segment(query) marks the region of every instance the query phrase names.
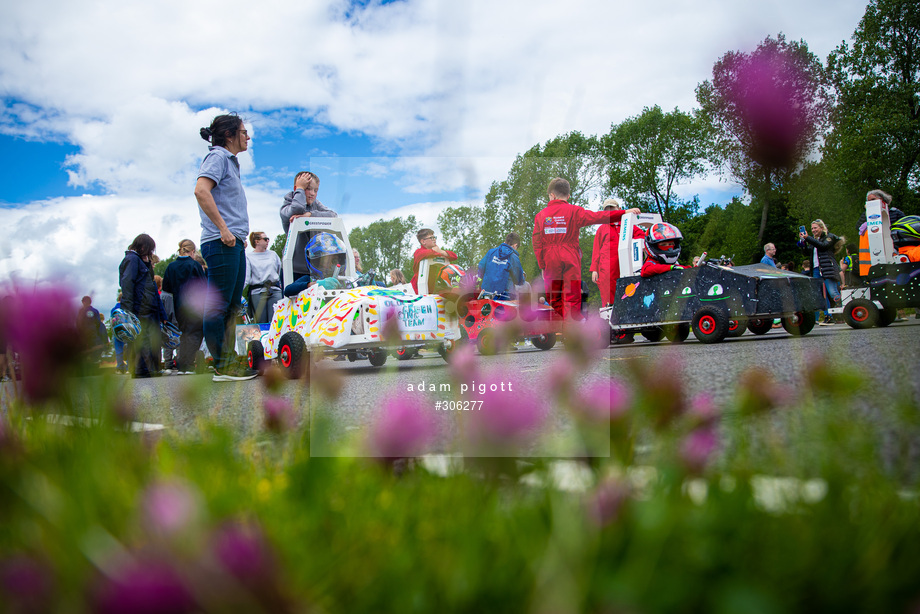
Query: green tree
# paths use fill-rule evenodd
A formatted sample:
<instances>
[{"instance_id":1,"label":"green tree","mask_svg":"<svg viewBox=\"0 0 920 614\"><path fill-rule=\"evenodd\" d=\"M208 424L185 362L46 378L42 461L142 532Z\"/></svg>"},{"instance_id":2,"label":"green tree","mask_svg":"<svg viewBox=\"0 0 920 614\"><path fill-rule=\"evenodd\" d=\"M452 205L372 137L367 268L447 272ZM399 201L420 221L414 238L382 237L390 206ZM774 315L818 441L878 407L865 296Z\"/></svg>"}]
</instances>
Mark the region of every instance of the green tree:
<instances>
[{"instance_id":1,"label":"green tree","mask_svg":"<svg viewBox=\"0 0 920 614\"><path fill-rule=\"evenodd\" d=\"M830 102L823 66L804 41L787 42L782 33L775 39L768 37L751 53L730 51L714 64L712 80L700 84L696 91L702 118L710 123L714 131L713 162L726 174L742 185L761 209L758 243L763 243L771 208L784 206L787 195L782 188L814 148L826 125Z\"/></svg>"},{"instance_id":2,"label":"green tree","mask_svg":"<svg viewBox=\"0 0 920 614\"><path fill-rule=\"evenodd\" d=\"M349 241L352 247L357 249L361 255L364 271L374 269L380 277L385 278L389 271L395 268L401 270L410 278L412 270L411 255L413 250L414 234L421 227L415 217L411 215L406 218L399 217L388 220L378 220L365 227L354 228L349 234Z\"/></svg>"},{"instance_id":3,"label":"green tree","mask_svg":"<svg viewBox=\"0 0 920 614\"><path fill-rule=\"evenodd\" d=\"M283 259L283 254L286 242L287 237L284 233L280 233L282 234L277 235L272 244L270 250L275 252L279 257Z\"/></svg>"},{"instance_id":4,"label":"green tree","mask_svg":"<svg viewBox=\"0 0 920 614\"><path fill-rule=\"evenodd\" d=\"M852 46L844 42L828 56L827 69L839 100L831 116L833 128L825 143L825 155L830 158L840 179L859 196L854 200L860 211L867 189L881 188L891 192L898 206L908 212L920 213L920 74L920 4L915 0L871 0L852 38Z\"/></svg>"},{"instance_id":5,"label":"green tree","mask_svg":"<svg viewBox=\"0 0 920 614\"><path fill-rule=\"evenodd\" d=\"M476 266L487 250L494 246L486 242L487 238L484 229L484 208L475 206L462 206L445 209L437 218L438 227L442 236L441 244L457 254L460 266L468 269Z\"/></svg>"},{"instance_id":6,"label":"green tree","mask_svg":"<svg viewBox=\"0 0 920 614\"><path fill-rule=\"evenodd\" d=\"M482 245L493 246L503 241L508 232L517 232L521 237L520 255L525 272L530 279L538 270L532 247L532 235L535 216L547 203L547 187L551 179L558 176L566 178L571 184L571 203L586 206L591 199L601 200L607 192L606 162L599 140L595 137L587 137L578 132L572 132L536 146L516 158L505 180L493 183L486 195L481 229Z\"/></svg>"},{"instance_id":7,"label":"green tree","mask_svg":"<svg viewBox=\"0 0 920 614\"><path fill-rule=\"evenodd\" d=\"M178 253L175 253L165 259L159 260L154 266L154 275L164 276L166 269L171 262L175 261L178 257Z\"/></svg>"},{"instance_id":8,"label":"green tree","mask_svg":"<svg viewBox=\"0 0 920 614\"><path fill-rule=\"evenodd\" d=\"M608 188L622 197L627 205L649 211L657 211L665 221L672 221L672 205L678 203L673 190L681 181L688 181L705 174L711 148L710 127L695 114L682 113L678 109L664 114L658 105L644 108L642 113L611 127L611 131L600 140L608 163Z\"/></svg>"}]
</instances>

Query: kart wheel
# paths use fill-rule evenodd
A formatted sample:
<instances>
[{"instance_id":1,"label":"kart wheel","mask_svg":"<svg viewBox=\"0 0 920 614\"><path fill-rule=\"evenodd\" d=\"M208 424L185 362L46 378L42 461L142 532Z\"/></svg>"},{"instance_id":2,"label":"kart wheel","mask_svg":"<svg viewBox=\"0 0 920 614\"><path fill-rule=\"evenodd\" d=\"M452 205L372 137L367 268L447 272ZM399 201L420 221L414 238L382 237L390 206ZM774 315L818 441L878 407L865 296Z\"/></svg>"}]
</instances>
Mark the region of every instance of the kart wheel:
<instances>
[{"instance_id":1,"label":"kart wheel","mask_svg":"<svg viewBox=\"0 0 920 614\"><path fill-rule=\"evenodd\" d=\"M368 353L368 359L371 365L375 367L381 367L386 363L387 359L387 353L382 350L370 350Z\"/></svg>"},{"instance_id":2,"label":"kart wheel","mask_svg":"<svg viewBox=\"0 0 920 614\"><path fill-rule=\"evenodd\" d=\"M734 320L730 320L729 323L728 331L726 335L728 337L733 338L742 336L747 329L747 323L744 321Z\"/></svg>"},{"instance_id":3,"label":"kart wheel","mask_svg":"<svg viewBox=\"0 0 920 614\"><path fill-rule=\"evenodd\" d=\"M444 361L449 361L451 355L459 346L459 340L444 340L438 347L438 352Z\"/></svg>"},{"instance_id":4,"label":"kart wheel","mask_svg":"<svg viewBox=\"0 0 920 614\"><path fill-rule=\"evenodd\" d=\"M256 370L262 375L266 366L266 361L264 357L264 349L261 341L252 341L248 343L247 352L247 364L249 369Z\"/></svg>"},{"instance_id":5,"label":"kart wheel","mask_svg":"<svg viewBox=\"0 0 920 614\"><path fill-rule=\"evenodd\" d=\"M493 355L497 353L497 344L495 334L492 330L485 330L480 332L476 340L477 348L481 355Z\"/></svg>"},{"instance_id":6,"label":"kart wheel","mask_svg":"<svg viewBox=\"0 0 920 614\"><path fill-rule=\"evenodd\" d=\"M397 359L401 361L411 359L415 354L415 349L413 348L400 347L394 352Z\"/></svg>"},{"instance_id":7,"label":"kart wheel","mask_svg":"<svg viewBox=\"0 0 920 614\"><path fill-rule=\"evenodd\" d=\"M879 311L879 315L877 325L880 327L884 327L888 326L892 323L897 319L897 309L888 307L890 308L884 308Z\"/></svg>"},{"instance_id":8,"label":"kart wheel","mask_svg":"<svg viewBox=\"0 0 920 614\"><path fill-rule=\"evenodd\" d=\"M609 337L610 345L622 345L629 344L634 342L634 331L625 332L611 329Z\"/></svg>"},{"instance_id":9,"label":"kart wheel","mask_svg":"<svg viewBox=\"0 0 920 614\"><path fill-rule=\"evenodd\" d=\"M303 355L306 350L306 346L302 336L298 333L291 331L282 336L279 342L279 346L278 355L281 366L290 379L296 379L300 377L303 366Z\"/></svg>"},{"instance_id":10,"label":"kart wheel","mask_svg":"<svg viewBox=\"0 0 920 614\"><path fill-rule=\"evenodd\" d=\"M855 329L863 329L870 328L876 325L880 318L879 311L876 306L872 301L865 299L855 299L846 304L844 311L844 317L848 325Z\"/></svg>"},{"instance_id":11,"label":"kart wheel","mask_svg":"<svg viewBox=\"0 0 920 614\"><path fill-rule=\"evenodd\" d=\"M557 339L556 333L547 333L547 334L536 336L531 339L532 344L539 349L544 351L552 349L555 346Z\"/></svg>"},{"instance_id":12,"label":"kart wheel","mask_svg":"<svg viewBox=\"0 0 920 614\"><path fill-rule=\"evenodd\" d=\"M798 312L793 315L782 319L783 328L790 334L794 336L803 336L808 334L813 328L815 324L815 317L813 312Z\"/></svg>"},{"instance_id":13,"label":"kart wheel","mask_svg":"<svg viewBox=\"0 0 920 614\"><path fill-rule=\"evenodd\" d=\"M703 343L717 343L723 341L728 332L729 326L729 321L727 315L723 310L712 307L703 307L694 314L692 324L692 330L697 339Z\"/></svg>"},{"instance_id":14,"label":"kart wheel","mask_svg":"<svg viewBox=\"0 0 920 614\"><path fill-rule=\"evenodd\" d=\"M691 328L689 323L681 323L679 324L669 325L662 327L665 337L673 344L681 343L687 339Z\"/></svg>"},{"instance_id":15,"label":"kart wheel","mask_svg":"<svg viewBox=\"0 0 920 614\"><path fill-rule=\"evenodd\" d=\"M648 341L652 342L656 342L660 341L663 335L663 332L661 328L644 329L641 333Z\"/></svg>"},{"instance_id":16,"label":"kart wheel","mask_svg":"<svg viewBox=\"0 0 920 614\"><path fill-rule=\"evenodd\" d=\"M773 321L772 319L767 319L757 318L748 320L747 325L747 329L756 335L764 335L772 329Z\"/></svg>"}]
</instances>

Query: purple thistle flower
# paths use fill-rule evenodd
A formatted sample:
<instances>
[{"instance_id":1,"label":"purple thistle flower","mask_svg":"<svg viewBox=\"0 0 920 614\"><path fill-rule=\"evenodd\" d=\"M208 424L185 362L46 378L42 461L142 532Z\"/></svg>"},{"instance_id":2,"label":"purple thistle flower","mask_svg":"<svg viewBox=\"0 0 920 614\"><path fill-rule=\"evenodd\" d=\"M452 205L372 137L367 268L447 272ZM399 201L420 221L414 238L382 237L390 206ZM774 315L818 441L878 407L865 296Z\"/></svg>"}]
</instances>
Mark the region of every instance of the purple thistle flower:
<instances>
[{"instance_id":1,"label":"purple thistle flower","mask_svg":"<svg viewBox=\"0 0 920 614\"><path fill-rule=\"evenodd\" d=\"M284 397L272 396L266 396L263 400L264 420L265 428L274 433L281 433L293 428L296 423L296 416L294 410L292 401Z\"/></svg>"},{"instance_id":2,"label":"purple thistle flower","mask_svg":"<svg viewBox=\"0 0 920 614\"><path fill-rule=\"evenodd\" d=\"M764 50L752 56L740 56L736 59L735 78L729 91L731 97L750 136L750 155L756 162L771 168L788 167L795 159L807 129L807 111L799 101L802 94L797 88L804 76L794 63L782 53L774 50Z\"/></svg>"},{"instance_id":3,"label":"purple thistle flower","mask_svg":"<svg viewBox=\"0 0 920 614\"><path fill-rule=\"evenodd\" d=\"M630 498L631 490L628 484L620 481L609 480L600 484L590 496L587 502L587 510L589 518L599 527L606 527L617 519L624 504Z\"/></svg>"},{"instance_id":4,"label":"purple thistle flower","mask_svg":"<svg viewBox=\"0 0 920 614\"><path fill-rule=\"evenodd\" d=\"M616 380L611 378L604 381L597 381L587 384L576 394L572 407L576 414L591 421L598 421L602 422L615 421L624 417L629 410L632 400L632 396L628 388Z\"/></svg>"},{"instance_id":5,"label":"purple thistle flower","mask_svg":"<svg viewBox=\"0 0 920 614\"><path fill-rule=\"evenodd\" d=\"M717 451L719 444L718 434L715 428L707 426L695 429L686 436L680 445L680 458L685 468L692 474L701 474Z\"/></svg>"},{"instance_id":6,"label":"purple thistle flower","mask_svg":"<svg viewBox=\"0 0 920 614\"><path fill-rule=\"evenodd\" d=\"M513 447L522 443L536 432L546 419L547 413L545 398L532 387L525 386L520 380L501 372L488 375L481 381L476 380L474 394L470 394L467 399L483 402L481 408L469 413L467 424L467 435L471 443L478 447L494 448L509 445Z\"/></svg>"},{"instance_id":7,"label":"purple thistle flower","mask_svg":"<svg viewBox=\"0 0 920 614\"><path fill-rule=\"evenodd\" d=\"M138 614L177 614L198 611L193 597L178 571L165 561L157 560L136 560L126 565L118 567L115 575L104 580L97 590L94 601L94 611L100 614L121 614L125 612L132 612Z\"/></svg>"},{"instance_id":8,"label":"purple thistle flower","mask_svg":"<svg viewBox=\"0 0 920 614\"><path fill-rule=\"evenodd\" d=\"M475 354L474 344L470 343L459 343L459 345L451 354L449 358L449 367L450 373L456 381L461 382L473 380L478 376L478 371L479 359Z\"/></svg>"},{"instance_id":9,"label":"purple thistle flower","mask_svg":"<svg viewBox=\"0 0 920 614\"><path fill-rule=\"evenodd\" d=\"M147 488L142 497L141 508L143 521L155 533L167 535L173 535L181 532L195 523L201 513L200 497L194 489L182 482L176 480L154 484Z\"/></svg>"},{"instance_id":10,"label":"purple thistle flower","mask_svg":"<svg viewBox=\"0 0 920 614\"><path fill-rule=\"evenodd\" d=\"M372 425L368 441L368 448L371 455L380 458L397 458L417 456L423 453L426 447L436 436L437 428L429 409L423 403L424 396L419 398L404 394L390 396L384 405L379 416Z\"/></svg>"},{"instance_id":11,"label":"purple thistle flower","mask_svg":"<svg viewBox=\"0 0 920 614\"><path fill-rule=\"evenodd\" d=\"M83 345L75 323L74 295L68 288L58 284L54 286L43 286L27 290L16 288L5 302L3 318L0 318L0 338L4 338L19 354L21 364L23 392L28 401L39 402L55 397L60 391L68 369L79 361Z\"/></svg>"},{"instance_id":12,"label":"purple thistle flower","mask_svg":"<svg viewBox=\"0 0 920 614\"><path fill-rule=\"evenodd\" d=\"M720 417L720 412L714 401L713 396L709 393L705 392L697 395L692 399L687 414L690 419L698 426L709 426L717 422Z\"/></svg>"},{"instance_id":13,"label":"purple thistle flower","mask_svg":"<svg viewBox=\"0 0 920 614\"><path fill-rule=\"evenodd\" d=\"M0 595L4 596L10 611L34 612L51 611L50 599L53 593L54 581L51 570L46 563L27 555L14 555L0 563Z\"/></svg>"},{"instance_id":14,"label":"purple thistle flower","mask_svg":"<svg viewBox=\"0 0 920 614\"><path fill-rule=\"evenodd\" d=\"M261 530L255 526L236 523L229 523L219 528L213 536L212 549L217 561L223 569L236 579L249 586L271 579L275 566L272 552Z\"/></svg>"}]
</instances>

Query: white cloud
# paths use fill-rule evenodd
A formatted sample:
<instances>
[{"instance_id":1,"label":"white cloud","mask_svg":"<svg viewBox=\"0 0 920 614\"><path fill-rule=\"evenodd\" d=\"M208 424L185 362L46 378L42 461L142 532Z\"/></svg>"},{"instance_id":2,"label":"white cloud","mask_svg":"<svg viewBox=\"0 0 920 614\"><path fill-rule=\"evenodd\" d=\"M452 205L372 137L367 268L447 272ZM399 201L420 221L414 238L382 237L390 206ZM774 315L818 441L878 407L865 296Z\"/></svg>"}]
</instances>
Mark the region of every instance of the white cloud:
<instances>
[{"instance_id":1,"label":"white cloud","mask_svg":"<svg viewBox=\"0 0 920 614\"><path fill-rule=\"evenodd\" d=\"M252 128L270 139L319 137L338 132L367 134L387 154L402 154L393 169L408 173L408 181L392 188L419 195L466 186L472 198L505 175L512 158L535 144L573 130L595 135L650 105L688 110L695 105L694 87L709 76L713 62L729 49L750 48L765 37L783 31L790 40L804 39L821 59L854 30L865 9L865 0L775 0L758 4L723 0L648 0L636 3L575 0L571 2L414 0L350 9L344 0L302 2L223 0L99 3L36 0L0 3L0 131L29 138L64 141L79 146L69 168L74 186L102 185L109 196L53 200L0 210L0 224L15 230L14 246L0 248L0 274L42 275L71 266L85 286L111 292L115 267L127 242L142 230L155 235L165 256L182 237L198 237L197 209L190 191L204 147L197 133L220 109L239 110L252 119ZM253 226L271 232L278 227L277 207L286 169L260 168L257 137L250 154L241 156L246 177L259 182L247 189ZM416 206L418 217L435 217L443 202ZM305 117L319 121L305 128Z\"/></svg>"}]
</instances>

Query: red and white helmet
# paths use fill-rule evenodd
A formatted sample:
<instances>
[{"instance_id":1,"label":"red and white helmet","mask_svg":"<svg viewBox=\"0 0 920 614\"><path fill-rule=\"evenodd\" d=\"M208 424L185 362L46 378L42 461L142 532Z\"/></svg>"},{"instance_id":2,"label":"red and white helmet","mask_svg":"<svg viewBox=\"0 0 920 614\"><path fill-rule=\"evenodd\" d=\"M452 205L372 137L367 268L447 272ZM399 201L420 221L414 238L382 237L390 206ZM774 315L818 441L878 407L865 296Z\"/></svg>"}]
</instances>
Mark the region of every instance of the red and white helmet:
<instances>
[{"instance_id":1,"label":"red and white helmet","mask_svg":"<svg viewBox=\"0 0 920 614\"><path fill-rule=\"evenodd\" d=\"M645 252L654 261L665 264L677 264L681 249L680 244L683 236L677 227L669 223L664 222L660 222L651 226L646 235L645 240ZM674 241L674 247L670 249L662 249L658 246L665 241Z\"/></svg>"}]
</instances>

